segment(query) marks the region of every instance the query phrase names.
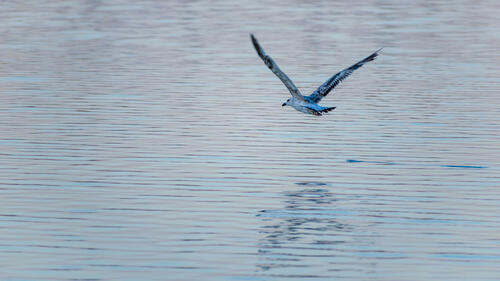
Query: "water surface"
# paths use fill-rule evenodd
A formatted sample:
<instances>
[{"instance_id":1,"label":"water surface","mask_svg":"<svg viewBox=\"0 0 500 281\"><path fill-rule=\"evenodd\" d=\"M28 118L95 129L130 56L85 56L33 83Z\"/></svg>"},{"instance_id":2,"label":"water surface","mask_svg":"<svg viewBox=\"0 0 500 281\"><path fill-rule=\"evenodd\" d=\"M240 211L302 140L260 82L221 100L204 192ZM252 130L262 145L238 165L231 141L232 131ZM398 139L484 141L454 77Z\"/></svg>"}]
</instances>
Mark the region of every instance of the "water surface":
<instances>
[{"instance_id":1,"label":"water surface","mask_svg":"<svg viewBox=\"0 0 500 281\"><path fill-rule=\"evenodd\" d=\"M291 1L286 5L262 1L89 1L4 2L0 9L0 280L485 280L500 279L500 152L500 79L498 1L437 1L416 3L391 1L354 2L350 1ZM257 56L248 38L251 31L306 95L331 75L384 46L380 58L360 68L321 103L338 108L321 119L279 106L290 94Z\"/></svg>"}]
</instances>

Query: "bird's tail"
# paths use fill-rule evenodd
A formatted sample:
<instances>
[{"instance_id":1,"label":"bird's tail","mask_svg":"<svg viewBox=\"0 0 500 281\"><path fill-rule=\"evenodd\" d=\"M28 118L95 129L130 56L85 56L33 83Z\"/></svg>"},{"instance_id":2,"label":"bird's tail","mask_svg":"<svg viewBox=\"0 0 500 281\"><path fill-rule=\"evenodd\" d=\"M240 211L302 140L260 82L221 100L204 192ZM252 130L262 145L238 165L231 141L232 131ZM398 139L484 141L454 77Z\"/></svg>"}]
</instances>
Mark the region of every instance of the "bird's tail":
<instances>
[{"instance_id":1,"label":"bird's tail","mask_svg":"<svg viewBox=\"0 0 500 281\"><path fill-rule=\"evenodd\" d=\"M330 111L335 109L337 107L330 107L323 109L318 112L322 113L326 113Z\"/></svg>"},{"instance_id":2,"label":"bird's tail","mask_svg":"<svg viewBox=\"0 0 500 281\"><path fill-rule=\"evenodd\" d=\"M312 114L319 116L320 116L330 111L335 109L337 107L327 107L329 108L325 108L321 110L317 111L314 110Z\"/></svg>"}]
</instances>

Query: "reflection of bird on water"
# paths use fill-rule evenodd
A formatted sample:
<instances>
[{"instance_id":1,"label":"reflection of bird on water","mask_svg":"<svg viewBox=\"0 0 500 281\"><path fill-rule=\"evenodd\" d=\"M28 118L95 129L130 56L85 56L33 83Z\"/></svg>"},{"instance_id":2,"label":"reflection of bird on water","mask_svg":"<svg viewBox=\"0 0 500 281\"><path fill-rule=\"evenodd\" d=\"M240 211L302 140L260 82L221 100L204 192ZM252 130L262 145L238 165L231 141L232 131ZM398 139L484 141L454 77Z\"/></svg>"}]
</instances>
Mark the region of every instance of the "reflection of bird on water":
<instances>
[{"instance_id":1,"label":"reflection of bird on water","mask_svg":"<svg viewBox=\"0 0 500 281\"><path fill-rule=\"evenodd\" d=\"M298 111L319 116L332 110L336 107L324 107L317 104L317 103L342 81L367 62L372 61L378 56L378 52L382 49L378 50L369 56L353 65L341 71L334 75L325 82L309 96L303 96L301 93L288 76L281 70L273 59L265 53L255 37L251 33L251 39L258 54L268 67L285 85L293 96L281 105L283 106L290 105Z\"/></svg>"},{"instance_id":2,"label":"reflection of bird on water","mask_svg":"<svg viewBox=\"0 0 500 281\"><path fill-rule=\"evenodd\" d=\"M282 209L270 210L262 210L259 215L267 225L263 226L261 231L265 236L261 242L259 248L259 254L263 260L256 265L262 270L266 271L275 267L280 267L284 264L292 265L290 264L300 263L305 249L310 255L312 250L317 250L319 245L332 245L344 242L337 239L334 233L350 231L350 227L337 221L334 214L339 211L334 210L333 205L336 200L333 195L329 190L320 188L311 188L292 192L285 193L285 205ZM274 256L281 256L287 255L276 260ZM318 182L313 184L319 186ZM301 185L307 184L299 183Z\"/></svg>"}]
</instances>

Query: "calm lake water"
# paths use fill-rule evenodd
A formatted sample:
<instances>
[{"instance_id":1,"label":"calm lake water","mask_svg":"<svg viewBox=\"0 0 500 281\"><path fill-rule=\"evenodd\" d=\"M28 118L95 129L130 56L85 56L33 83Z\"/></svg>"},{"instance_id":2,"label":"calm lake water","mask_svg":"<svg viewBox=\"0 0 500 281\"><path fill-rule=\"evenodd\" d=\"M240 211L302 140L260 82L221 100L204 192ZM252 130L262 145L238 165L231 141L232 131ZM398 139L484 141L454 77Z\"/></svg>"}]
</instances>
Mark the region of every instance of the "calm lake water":
<instances>
[{"instance_id":1,"label":"calm lake water","mask_svg":"<svg viewBox=\"0 0 500 281\"><path fill-rule=\"evenodd\" d=\"M500 280L500 38L499 1L306 1L290 1L285 5L262 1L86 1L5 1L0 6L0 280L409 280ZM331 75L384 46L379 57L354 73L320 103L338 108L322 118L304 114L280 105L290 96L285 87L263 64L250 43L249 32L255 33L265 49L307 95Z\"/></svg>"}]
</instances>

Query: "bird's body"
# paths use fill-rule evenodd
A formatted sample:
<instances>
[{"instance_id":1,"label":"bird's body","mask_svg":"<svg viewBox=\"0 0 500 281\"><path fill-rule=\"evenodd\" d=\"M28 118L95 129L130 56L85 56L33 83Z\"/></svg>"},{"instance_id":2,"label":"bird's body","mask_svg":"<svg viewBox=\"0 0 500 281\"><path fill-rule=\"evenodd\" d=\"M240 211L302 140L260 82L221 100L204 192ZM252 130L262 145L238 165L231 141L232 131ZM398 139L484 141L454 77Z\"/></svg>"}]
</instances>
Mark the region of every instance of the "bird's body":
<instances>
[{"instance_id":1,"label":"bird's body","mask_svg":"<svg viewBox=\"0 0 500 281\"><path fill-rule=\"evenodd\" d=\"M334 75L325 82L309 96L303 96L291 80L278 66L271 57L266 54L255 37L251 33L251 39L256 50L259 56L267 66L285 85L293 96L287 100L282 106L290 106L301 112L318 116L320 116L336 108L334 107L324 107L316 104L344 79L348 77L352 72L362 66L367 62L374 60L378 55L378 50L369 56L348 68L341 71Z\"/></svg>"},{"instance_id":2,"label":"bird's body","mask_svg":"<svg viewBox=\"0 0 500 281\"><path fill-rule=\"evenodd\" d=\"M335 109L335 107L324 107L317 104L309 100L305 96L305 100L300 100L293 97L288 100L287 101L283 106L286 105L291 106L297 110L298 111L319 116L331 110Z\"/></svg>"}]
</instances>

